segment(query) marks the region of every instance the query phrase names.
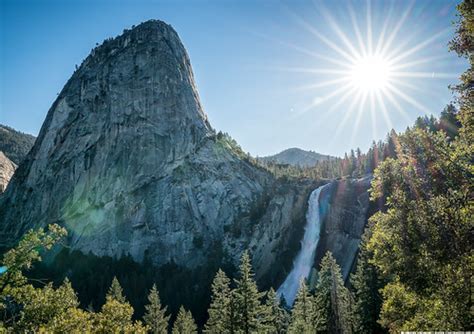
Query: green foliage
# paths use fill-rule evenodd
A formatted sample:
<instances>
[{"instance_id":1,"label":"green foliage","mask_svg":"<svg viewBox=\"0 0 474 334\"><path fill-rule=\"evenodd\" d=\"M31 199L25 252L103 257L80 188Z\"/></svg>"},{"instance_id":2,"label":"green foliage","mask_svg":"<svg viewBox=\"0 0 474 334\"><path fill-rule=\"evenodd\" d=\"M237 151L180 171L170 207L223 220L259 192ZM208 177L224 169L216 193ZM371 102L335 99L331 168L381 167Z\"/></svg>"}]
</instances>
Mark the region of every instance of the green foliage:
<instances>
[{"instance_id":1,"label":"green foliage","mask_svg":"<svg viewBox=\"0 0 474 334\"><path fill-rule=\"evenodd\" d=\"M26 156L32 147L34 143L36 138L34 136L17 131L7 126L0 125L0 151L3 151L6 156L16 164L19 165L23 160Z\"/></svg>"},{"instance_id":2,"label":"green foliage","mask_svg":"<svg viewBox=\"0 0 474 334\"><path fill-rule=\"evenodd\" d=\"M66 235L66 230L55 224L49 226L47 231L40 229L36 231L31 230L27 232L16 247L8 251L3 255L2 264L8 270L4 274L0 276L0 297L3 301L6 296L15 292L14 290L19 288L27 283L27 278L23 275L23 271L30 269L33 263L41 260L40 252L44 250L48 250Z\"/></svg>"},{"instance_id":3,"label":"green foliage","mask_svg":"<svg viewBox=\"0 0 474 334\"><path fill-rule=\"evenodd\" d=\"M382 325L394 332L404 329L413 329L412 324L423 324L418 319L424 319L424 326L415 329L430 329L434 328L453 329L467 328L469 315L468 296L472 266L469 266L471 254L471 238L474 220L470 195L472 187L470 173L468 169L471 153L459 148L457 139L450 143L444 133L434 133L419 129L414 129L406 132L400 139L400 151L397 159L387 159L376 171L372 187L372 198L377 199L386 195L387 212L379 212L372 217L373 233L367 246L372 255L372 261L384 277L392 282L383 289L384 303L380 320ZM412 308L406 310L389 306L400 300L403 293L408 298L414 295ZM448 309L451 313L450 317L444 317L443 312ZM433 307L427 308L425 306L433 303Z\"/></svg>"},{"instance_id":4,"label":"green foliage","mask_svg":"<svg viewBox=\"0 0 474 334\"><path fill-rule=\"evenodd\" d=\"M18 331L38 331L42 329L64 328L82 325L86 328L90 327L90 322L89 315L83 312L78 312L77 308L79 304L77 297L70 283L66 280L58 289L54 289L51 283L47 284L44 288L40 289L34 288L30 285L22 289L17 295L15 299L22 307L18 321L14 327Z\"/></svg>"},{"instance_id":5,"label":"green foliage","mask_svg":"<svg viewBox=\"0 0 474 334\"><path fill-rule=\"evenodd\" d=\"M455 87L458 97L459 110L456 115L460 126L457 136L448 132L434 132L428 127L421 126L407 131L400 137L397 158L385 160L375 172L371 195L373 199L386 198L387 210L376 214L371 218L372 234L367 246L371 254L369 262L375 265L380 273L388 282L382 290L383 302L379 322L393 333L403 330L429 330L433 329L454 330L468 330L471 326L471 297L470 293L473 271L472 237L474 229L473 183L474 132L473 79L474 2L467 0L458 5L459 17L456 35L451 44L451 49L469 60L470 68L462 75L460 84ZM452 121L454 112L448 109L442 117Z\"/></svg>"},{"instance_id":6,"label":"green foliage","mask_svg":"<svg viewBox=\"0 0 474 334\"><path fill-rule=\"evenodd\" d=\"M264 317L263 328L265 333L277 334L281 334L286 333L287 329L289 325L289 315L287 311L281 306L280 300L274 289L270 288L271 289L267 292L266 299L265 308L266 314Z\"/></svg>"},{"instance_id":7,"label":"green foliage","mask_svg":"<svg viewBox=\"0 0 474 334\"><path fill-rule=\"evenodd\" d=\"M142 326L141 322L132 322L133 310L132 306L126 301L122 293L122 289L117 279L114 278L106 298L106 302L102 307L101 312L95 315L94 324L94 332L99 333L146 333L147 328Z\"/></svg>"},{"instance_id":8,"label":"green foliage","mask_svg":"<svg viewBox=\"0 0 474 334\"><path fill-rule=\"evenodd\" d=\"M340 268L330 252L326 253L321 262L318 281L316 288L314 307L314 313L316 317L314 321L317 332L340 333L352 333L352 316L351 306L352 302L350 292L344 285Z\"/></svg>"},{"instance_id":9,"label":"green foliage","mask_svg":"<svg viewBox=\"0 0 474 334\"><path fill-rule=\"evenodd\" d=\"M195 323L192 315L190 311L186 311L182 305L179 310L178 314L173 326L172 333L173 334L197 334L197 327Z\"/></svg>"},{"instance_id":10,"label":"green foliage","mask_svg":"<svg viewBox=\"0 0 474 334\"><path fill-rule=\"evenodd\" d=\"M162 308L158 290L157 289L155 284L154 284L148 296L149 304L145 306L146 311L143 319L145 323L149 328L151 333L156 334L163 333L167 333L168 331L169 320L170 316L166 314L167 307L166 306Z\"/></svg>"},{"instance_id":11,"label":"green foliage","mask_svg":"<svg viewBox=\"0 0 474 334\"><path fill-rule=\"evenodd\" d=\"M235 331L244 333L246 334L255 332L260 330L264 322L265 310L261 302L261 300L264 294L258 291L257 285L254 280L249 254L246 250L242 256L239 271L240 276L235 282L236 288L233 292L234 303L235 307Z\"/></svg>"},{"instance_id":12,"label":"green foliage","mask_svg":"<svg viewBox=\"0 0 474 334\"><path fill-rule=\"evenodd\" d=\"M292 311L291 317L291 321L290 325L288 329L288 333L299 333L304 334L315 333L316 327L315 318L320 316L315 314L314 296L312 296L309 292L306 282L302 279L295 301Z\"/></svg>"},{"instance_id":13,"label":"green foliage","mask_svg":"<svg viewBox=\"0 0 474 334\"><path fill-rule=\"evenodd\" d=\"M224 334L233 332L233 324L231 310L231 297L230 280L223 271L219 269L212 284L212 292L211 303L208 311L209 317L205 327L205 333L213 333L217 334L220 333Z\"/></svg>"},{"instance_id":14,"label":"green foliage","mask_svg":"<svg viewBox=\"0 0 474 334\"><path fill-rule=\"evenodd\" d=\"M365 334L368 333L380 333L384 331L377 322L378 321L382 303L382 297L379 291L384 286L384 282L381 278L376 266L368 262L373 255L367 248L367 242L370 237L370 228L367 228L364 234L361 242L357 261L357 265L355 273L351 275L351 282L354 292L353 319L353 328L355 333Z\"/></svg>"}]
</instances>

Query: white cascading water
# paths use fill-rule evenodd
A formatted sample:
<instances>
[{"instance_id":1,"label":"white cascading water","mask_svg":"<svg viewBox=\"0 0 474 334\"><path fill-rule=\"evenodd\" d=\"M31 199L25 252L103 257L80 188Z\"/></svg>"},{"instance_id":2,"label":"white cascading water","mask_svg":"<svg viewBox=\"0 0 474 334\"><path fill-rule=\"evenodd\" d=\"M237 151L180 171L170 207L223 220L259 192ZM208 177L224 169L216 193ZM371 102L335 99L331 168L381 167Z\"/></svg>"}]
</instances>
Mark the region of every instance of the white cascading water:
<instances>
[{"instance_id":1,"label":"white cascading water","mask_svg":"<svg viewBox=\"0 0 474 334\"><path fill-rule=\"evenodd\" d=\"M306 225L303 239L301 242L301 249L293 263L293 268L277 291L278 296L283 296L288 306L292 306L294 302L301 280L308 278L309 275L314 262L316 248L319 241L321 228L319 204L319 198L321 191L326 185L324 185L314 190L311 194L308 201L308 210L306 214Z\"/></svg>"}]
</instances>

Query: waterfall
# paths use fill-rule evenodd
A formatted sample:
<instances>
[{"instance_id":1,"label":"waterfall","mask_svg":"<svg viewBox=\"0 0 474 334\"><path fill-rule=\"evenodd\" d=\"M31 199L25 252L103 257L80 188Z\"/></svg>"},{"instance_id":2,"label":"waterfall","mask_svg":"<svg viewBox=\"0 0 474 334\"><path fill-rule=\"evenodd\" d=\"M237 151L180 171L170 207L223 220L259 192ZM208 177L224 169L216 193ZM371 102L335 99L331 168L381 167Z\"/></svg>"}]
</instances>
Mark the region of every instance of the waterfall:
<instances>
[{"instance_id":1,"label":"waterfall","mask_svg":"<svg viewBox=\"0 0 474 334\"><path fill-rule=\"evenodd\" d=\"M324 185L314 190L311 194L308 201L308 210L306 214L306 225L303 239L301 242L301 249L297 255L293 263L293 268L277 291L278 296L283 296L285 298L287 305L292 306L294 302L301 280L309 277L309 275L314 262L316 249L320 236L321 223L320 221L319 198L321 191L326 185Z\"/></svg>"}]
</instances>

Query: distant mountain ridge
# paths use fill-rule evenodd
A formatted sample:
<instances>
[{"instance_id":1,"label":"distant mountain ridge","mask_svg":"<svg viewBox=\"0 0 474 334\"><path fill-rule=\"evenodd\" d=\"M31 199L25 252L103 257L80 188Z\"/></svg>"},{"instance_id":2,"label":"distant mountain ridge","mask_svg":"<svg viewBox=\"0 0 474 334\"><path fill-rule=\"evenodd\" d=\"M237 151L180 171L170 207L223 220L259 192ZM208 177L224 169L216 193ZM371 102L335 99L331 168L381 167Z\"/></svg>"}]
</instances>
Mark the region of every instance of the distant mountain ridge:
<instances>
[{"instance_id":1,"label":"distant mountain ridge","mask_svg":"<svg viewBox=\"0 0 474 334\"><path fill-rule=\"evenodd\" d=\"M324 160L330 159L334 159L334 157L328 155L324 155L313 151L309 151L303 150L299 148L290 148L274 155L258 158L262 161L267 162L272 162L280 164L286 164L296 166L305 167L309 167L314 166L318 162Z\"/></svg>"},{"instance_id":2,"label":"distant mountain ridge","mask_svg":"<svg viewBox=\"0 0 474 334\"><path fill-rule=\"evenodd\" d=\"M17 165L24 159L32 147L36 139L33 135L23 133L12 128L8 126L0 124L0 150L12 161Z\"/></svg>"}]
</instances>

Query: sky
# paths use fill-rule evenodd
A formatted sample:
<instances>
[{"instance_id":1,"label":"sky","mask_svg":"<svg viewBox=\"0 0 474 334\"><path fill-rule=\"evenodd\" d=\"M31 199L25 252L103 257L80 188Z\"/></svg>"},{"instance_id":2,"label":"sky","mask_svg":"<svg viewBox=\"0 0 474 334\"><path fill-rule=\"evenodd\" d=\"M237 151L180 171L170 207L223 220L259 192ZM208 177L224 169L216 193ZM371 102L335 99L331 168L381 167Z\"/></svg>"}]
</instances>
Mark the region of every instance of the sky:
<instances>
[{"instance_id":1,"label":"sky","mask_svg":"<svg viewBox=\"0 0 474 334\"><path fill-rule=\"evenodd\" d=\"M37 135L49 109L60 91L73 72L76 64L80 64L94 46L107 38L117 36L125 29L149 19L159 19L171 24L178 33L190 56L202 104L214 128L230 134L245 150L256 156L266 156L294 146L339 157L356 146L366 151L373 140L383 139L391 128L401 132L419 116L430 113L436 115L454 98L448 86L455 83L468 64L447 49L453 35L457 1L444 0L394 1L363 1L191 0L123 0L0 0L0 122L21 131Z\"/></svg>"}]
</instances>

